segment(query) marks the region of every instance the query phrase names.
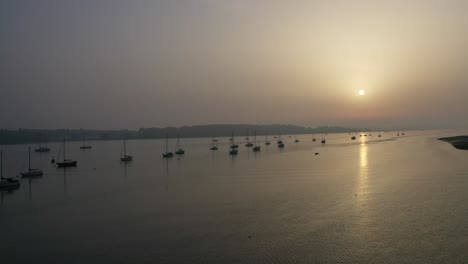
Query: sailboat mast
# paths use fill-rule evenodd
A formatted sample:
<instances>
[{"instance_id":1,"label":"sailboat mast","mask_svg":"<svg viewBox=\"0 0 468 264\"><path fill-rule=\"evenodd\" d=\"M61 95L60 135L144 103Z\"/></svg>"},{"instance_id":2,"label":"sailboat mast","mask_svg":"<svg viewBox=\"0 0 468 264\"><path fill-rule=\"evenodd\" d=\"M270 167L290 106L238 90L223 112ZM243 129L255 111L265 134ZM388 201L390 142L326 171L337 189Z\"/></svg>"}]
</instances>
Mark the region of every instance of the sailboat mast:
<instances>
[{"instance_id":1,"label":"sailboat mast","mask_svg":"<svg viewBox=\"0 0 468 264\"><path fill-rule=\"evenodd\" d=\"M126 155L126 140L124 137L124 158Z\"/></svg>"},{"instance_id":2,"label":"sailboat mast","mask_svg":"<svg viewBox=\"0 0 468 264\"><path fill-rule=\"evenodd\" d=\"M30 172L31 168L31 146L29 146L28 151L28 162L29 160L28 165L28 169Z\"/></svg>"},{"instance_id":3,"label":"sailboat mast","mask_svg":"<svg viewBox=\"0 0 468 264\"><path fill-rule=\"evenodd\" d=\"M3 151L0 151L0 178L3 179Z\"/></svg>"},{"instance_id":4,"label":"sailboat mast","mask_svg":"<svg viewBox=\"0 0 468 264\"><path fill-rule=\"evenodd\" d=\"M64 156L64 160L66 160L66 152L65 141L65 137L63 140L63 146Z\"/></svg>"},{"instance_id":5,"label":"sailboat mast","mask_svg":"<svg viewBox=\"0 0 468 264\"><path fill-rule=\"evenodd\" d=\"M168 150L168 133L166 133L166 142L165 151L167 154Z\"/></svg>"}]
</instances>

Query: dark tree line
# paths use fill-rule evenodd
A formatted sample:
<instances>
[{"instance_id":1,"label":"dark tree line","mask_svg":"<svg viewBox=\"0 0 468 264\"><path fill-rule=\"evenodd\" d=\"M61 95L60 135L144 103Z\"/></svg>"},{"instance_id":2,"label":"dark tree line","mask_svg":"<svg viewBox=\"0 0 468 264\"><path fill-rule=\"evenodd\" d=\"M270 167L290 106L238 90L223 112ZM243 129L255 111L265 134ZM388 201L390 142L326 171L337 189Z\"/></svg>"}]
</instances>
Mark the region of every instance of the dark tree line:
<instances>
[{"instance_id":1,"label":"dark tree line","mask_svg":"<svg viewBox=\"0 0 468 264\"><path fill-rule=\"evenodd\" d=\"M179 136L183 138L192 137L228 137L233 133L237 136L246 136L247 134L251 136L255 133L260 136L262 135L311 134L336 133L341 133L365 131L369 131L369 129L363 129L347 128L335 126L317 127L315 128L291 125L255 125L241 124L231 125L228 124L224 125L204 125L160 128L141 128L138 130L95 130L73 129L62 129L50 130L36 129L0 130L0 144L20 144L52 142L60 141L65 138L68 141L95 140L113 140L125 138L130 139L154 139L163 138L167 135L172 138Z\"/></svg>"}]
</instances>

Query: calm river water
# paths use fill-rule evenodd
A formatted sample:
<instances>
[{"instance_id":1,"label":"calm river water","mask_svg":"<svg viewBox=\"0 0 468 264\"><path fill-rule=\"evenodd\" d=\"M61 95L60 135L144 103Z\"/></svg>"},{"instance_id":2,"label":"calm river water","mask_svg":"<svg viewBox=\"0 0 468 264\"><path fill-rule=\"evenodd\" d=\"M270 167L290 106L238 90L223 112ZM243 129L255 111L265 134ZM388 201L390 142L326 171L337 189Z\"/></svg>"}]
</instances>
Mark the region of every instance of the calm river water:
<instances>
[{"instance_id":1,"label":"calm river water","mask_svg":"<svg viewBox=\"0 0 468 264\"><path fill-rule=\"evenodd\" d=\"M1 191L0 220L0 255L3 263L263 263L468 263L468 151L457 150L447 143L436 141L438 137L464 134L468 131L408 131L405 136L396 137L396 132L384 133L378 138L377 133L352 141L349 134L329 134L325 145L312 141L312 135L298 135L299 143L294 143L295 137L282 136L286 146L281 152L274 142L268 147L263 144L259 154L241 144L237 157L228 156L227 138L220 138L219 151L209 151L211 138L181 139L181 145L187 152L182 158L162 159L164 140L131 140L127 142L128 152L134 156L134 161L126 166L119 161L122 145L121 141L104 141L90 142L94 148L85 151L79 150L80 142L67 143L67 156L78 161L77 168L59 169L50 164L51 155L57 155L60 144L48 144L52 149L50 154L31 153L33 167L44 169L44 177L21 180L21 187L14 192ZM27 145L4 146L4 176L14 176L27 167Z\"/></svg>"}]
</instances>

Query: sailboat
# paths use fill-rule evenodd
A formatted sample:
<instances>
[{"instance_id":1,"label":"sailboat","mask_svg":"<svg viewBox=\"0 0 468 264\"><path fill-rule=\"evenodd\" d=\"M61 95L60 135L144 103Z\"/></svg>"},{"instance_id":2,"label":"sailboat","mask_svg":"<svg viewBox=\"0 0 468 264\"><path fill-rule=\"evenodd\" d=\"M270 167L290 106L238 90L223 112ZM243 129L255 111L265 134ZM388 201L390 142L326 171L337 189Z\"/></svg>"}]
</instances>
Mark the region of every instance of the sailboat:
<instances>
[{"instance_id":1,"label":"sailboat","mask_svg":"<svg viewBox=\"0 0 468 264\"><path fill-rule=\"evenodd\" d=\"M232 155L237 155L238 153L238 146L239 145L235 144L234 139L234 134L232 131L232 135L230 141L230 147L229 154Z\"/></svg>"},{"instance_id":2,"label":"sailboat","mask_svg":"<svg viewBox=\"0 0 468 264\"><path fill-rule=\"evenodd\" d=\"M120 157L120 160L123 162L131 162L133 160L133 156L132 156L128 154L127 155L126 148L126 140L124 137L123 142L123 156Z\"/></svg>"},{"instance_id":3,"label":"sailboat","mask_svg":"<svg viewBox=\"0 0 468 264\"><path fill-rule=\"evenodd\" d=\"M92 147L91 145L86 145L85 137L83 134L83 144L84 145L80 146L80 149L84 150L89 149L93 148Z\"/></svg>"},{"instance_id":4,"label":"sailboat","mask_svg":"<svg viewBox=\"0 0 468 264\"><path fill-rule=\"evenodd\" d=\"M324 144L326 143L326 141L324 136L322 133L322 138L321 143Z\"/></svg>"},{"instance_id":5,"label":"sailboat","mask_svg":"<svg viewBox=\"0 0 468 264\"><path fill-rule=\"evenodd\" d=\"M212 147L211 145L210 150L218 150L218 146L217 141L213 136L212 141Z\"/></svg>"},{"instance_id":6,"label":"sailboat","mask_svg":"<svg viewBox=\"0 0 468 264\"><path fill-rule=\"evenodd\" d=\"M39 142L39 147L35 149L34 148L34 152L41 153L45 153L50 152L51 149L47 147L47 143L46 141L45 146L42 146L41 142L40 144Z\"/></svg>"},{"instance_id":7,"label":"sailboat","mask_svg":"<svg viewBox=\"0 0 468 264\"><path fill-rule=\"evenodd\" d=\"M295 143L298 143L299 141L299 139L297 139L296 135L295 138Z\"/></svg>"},{"instance_id":8,"label":"sailboat","mask_svg":"<svg viewBox=\"0 0 468 264\"><path fill-rule=\"evenodd\" d=\"M18 179L8 178L4 178L3 175L3 153L4 152L0 151L0 189L14 189L19 187L20 186L20 182Z\"/></svg>"},{"instance_id":9,"label":"sailboat","mask_svg":"<svg viewBox=\"0 0 468 264\"><path fill-rule=\"evenodd\" d=\"M165 153L162 154L163 158L168 158L173 157L173 153L168 151L168 135L166 132L166 140L165 149Z\"/></svg>"},{"instance_id":10,"label":"sailboat","mask_svg":"<svg viewBox=\"0 0 468 264\"><path fill-rule=\"evenodd\" d=\"M180 148L180 137L179 134L177 138L176 147L175 154L177 155L181 155L185 154L185 151L184 150Z\"/></svg>"},{"instance_id":11,"label":"sailboat","mask_svg":"<svg viewBox=\"0 0 468 264\"><path fill-rule=\"evenodd\" d=\"M57 166L58 167L68 167L77 166L77 161L68 159L66 159L66 142L64 137L63 142L63 161L61 162L56 162Z\"/></svg>"},{"instance_id":12,"label":"sailboat","mask_svg":"<svg viewBox=\"0 0 468 264\"><path fill-rule=\"evenodd\" d=\"M19 173L24 177L29 177L42 176L43 174L42 170L36 169L32 169L31 166L31 148L29 145L28 152L28 171Z\"/></svg>"},{"instance_id":13,"label":"sailboat","mask_svg":"<svg viewBox=\"0 0 468 264\"><path fill-rule=\"evenodd\" d=\"M247 128L247 137L245 138L247 141L248 142L244 145L247 147L252 147L253 145L253 143L249 141L249 131Z\"/></svg>"},{"instance_id":14,"label":"sailboat","mask_svg":"<svg viewBox=\"0 0 468 264\"><path fill-rule=\"evenodd\" d=\"M270 145L271 144L268 138L268 130L265 136L265 145Z\"/></svg>"},{"instance_id":15,"label":"sailboat","mask_svg":"<svg viewBox=\"0 0 468 264\"><path fill-rule=\"evenodd\" d=\"M312 134L312 141L315 142L316 140L315 136L316 135Z\"/></svg>"},{"instance_id":16,"label":"sailboat","mask_svg":"<svg viewBox=\"0 0 468 264\"><path fill-rule=\"evenodd\" d=\"M230 139L230 148L232 148L237 149L238 147L237 143L236 145L234 139L234 134L232 131L232 135Z\"/></svg>"},{"instance_id":17,"label":"sailboat","mask_svg":"<svg viewBox=\"0 0 468 264\"><path fill-rule=\"evenodd\" d=\"M254 131L254 144L253 151L255 152L259 152L261 147L258 145L257 146L256 135L256 131Z\"/></svg>"}]
</instances>

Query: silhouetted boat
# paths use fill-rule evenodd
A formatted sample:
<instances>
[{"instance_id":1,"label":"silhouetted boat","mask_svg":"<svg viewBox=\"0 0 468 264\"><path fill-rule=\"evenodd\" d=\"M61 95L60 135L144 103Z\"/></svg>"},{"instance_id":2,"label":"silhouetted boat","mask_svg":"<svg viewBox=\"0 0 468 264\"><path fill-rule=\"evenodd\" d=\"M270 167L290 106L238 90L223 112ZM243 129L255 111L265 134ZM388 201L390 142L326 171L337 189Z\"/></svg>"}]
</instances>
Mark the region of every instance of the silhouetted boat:
<instances>
[{"instance_id":1,"label":"silhouetted boat","mask_svg":"<svg viewBox=\"0 0 468 264\"><path fill-rule=\"evenodd\" d=\"M234 134L232 131L232 135L230 141L230 147L229 154L232 155L237 155L238 153L238 146L239 145L235 144L234 138Z\"/></svg>"},{"instance_id":2,"label":"silhouetted boat","mask_svg":"<svg viewBox=\"0 0 468 264\"><path fill-rule=\"evenodd\" d=\"M356 138L357 137L353 136L352 135L351 140L356 140Z\"/></svg>"},{"instance_id":3,"label":"silhouetted boat","mask_svg":"<svg viewBox=\"0 0 468 264\"><path fill-rule=\"evenodd\" d=\"M80 149L84 150L89 149L93 148L92 147L91 145L86 145L85 136L83 136L83 143L81 147L80 145Z\"/></svg>"},{"instance_id":4,"label":"silhouetted boat","mask_svg":"<svg viewBox=\"0 0 468 264\"><path fill-rule=\"evenodd\" d=\"M237 143L236 145L234 139L234 134L232 131L232 135L230 139L230 148L232 148L237 149L238 147Z\"/></svg>"},{"instance_id":5,"label":"silhouetted boat","mask_svg":"<svg viewBox=\"0 0 468 264\"><path fill-rule=\"evenodd\" d=\"M42 176L43 174L42 170L36 169L32 169L31 166L31 148L29 145L28 150L28 171L19 173L24 177L29 177Z\"/></svg>"},{"instance_id":6,"label":"silhouetted boat","mask_svg":"<svg viewBox=\"0 0 468 264\"><path fill-rule=\"evenodd\" d=\"M0 189L12 190L13 189L19 188L20 184L20 182L18 179L8 178L4 178L3 175L3 151L0 151Z\"/></svg>"},{"instance_id":7,"label":"silhouetted boat","mask_svg":"<svg viewBox=\"0 0 468 264\"><path fill-rule=\"evenodd\" d=\"M285 146L281 138L281 136L280 134L277 142L278 149L279 148L284 148Z\"/></svg>"},{"instance_id":8,"label":"silhouetted boat","mask_svg":"<svg viewBox=\"0 0 468 264\"><path fill-rule=\"evenodd\" d=\"M185 149L184 151L181 147L180 149L180 136L178 135L176 143L176 147L175 154L177 155L181 155L185 154Z\"/></svg>"},{"instance_id":9,"label":"silhouetted boat","mask_svg":"<svg viewBox=\"0 0 468 264\"><path fill-rule=\"evenodd\" d=\"M45 153L50 152L51 149L47 147L43 147L41 146L38 148L34 149L34 152L41 153Z\"/></svg>"},{"instance_id":10,"label":"silhouetted boat","mask_svg":"<svg viewBox=\"0 0 468 264\"><path fill-rule=\"evenodd\" d=\"M258 144L257 146L256 135L256 131L254 131L254 144L253 151L255 152L259 152L261 148Z\"/></svg>"},{"instance_id":11,"label":"silhouetted boat","mask_svg":"<svg viewBox=\"0 0 468 264\"><path fill-rule=\"evenodd\" d=\"M316 135L312 134L312 141L315 142L316 140L315 136Z\"/></svg>"},{"instance_id":12,"label":"silhouetted boat","mask_svg":"<svg viewBox=\"0 0 468 264\"><path fill-rule=\"evenodd\" d=\"M231 155L237 155L238 153L238 149L234 148L230 148L229 153Z\"/></svg>"},{"instance_id":13,"label":"silhouetted boat","mask_svg":"<svg viewBox=\"0 0 468 264\"><path fill-rule=\"evenodd\" d=\"M270 145L271 143L269 140L268 136L268 132L267 130L265 137L265 145Z\"/></svg>"},{"instance_id":14,"label":"silhouetted boat","mask_svg":"<svg viewBox=\"0 0 468 264\"><path fill-rule=\"evenodd\" d=\"M247 128L247 137L244 139L248 141L247 142L245 145L247 147L252 147L254 144L248 140L250 139L249 135L249 131Z\"/></svg>"},{"instance_id":15,"label":"silhouetted boat","mask_svg":"<svg viewBox=\"0 0 468 264\"><path fill-rule=\"evenodd\" d=\"M126 140L124 137L123 142L123 156L120 157L121 162L129 162L133 161L133 156L132 156L128 154L127 155L126 148Z\"/></svg>"},{"instance_id":16,"label":"silhouetted boat","mask_svg":"<svg viewBox=\"0 0 468 264\"><path fill-rule=\"evenodd\" d=\"M34 148L34 152L41 153L45 153L50 152L51 149L47 147L47 140L45 143L45 147L44 145L43 147L41 143L39 143L39 147L35 149Z\"/></svg>"},{"instance_id":17,"label":"silhouetted boat","mask_svg":"<svg viewBox=\"0 0 468 264\"><path fill-rule=\"evenodd\" d=\"M77 166L77 161L75 160L66 159L66 141L64 137L63 142L63 160L60 162L56 162L57 167L73 167Z\"/></svg>"},{"instance_id":18,"label":"silhouetted boat","mask_svg":"<svg viewBox=\"0 0 468 264\"><path fill-rule=\"evenodd\" d=\"M326 141L324 136L322 133L322 138L321 143L324 144L326 143Z\"/></svg>"},{"instance_id":19,"label":"silhouetted boat","mask_svg":"<svg viewBox=\"0 0 468 264\"><path fill-rule=\"evenodd\" d=\"M166 140L165 149L165 153L162 154L163 158L169 158L173 157L173 153L168 151L168 135L166 132Z\"/></svg>"},{"instance_id":20,"label":"silhouetted boat","mask_svg":"<svg viewBox=\"0 0 468 264\"><path fill-rule=\"evenodd\" d=\"M296 136L295 139L295 143L301 142L299 140L299 138L298 140Z\"/></svg>"},{"instance_id":21,"label":"silhouetted boat","mask_svg":"<svg viewBox=\"0 0 468 264\"><path fill-rule=\"evenodd\" d=\"M217 141L213 136L212 141L212 147L211 145L210 150L218 150L218 146L217 143L218 139Z\"/></svg>"}]
</instances>

